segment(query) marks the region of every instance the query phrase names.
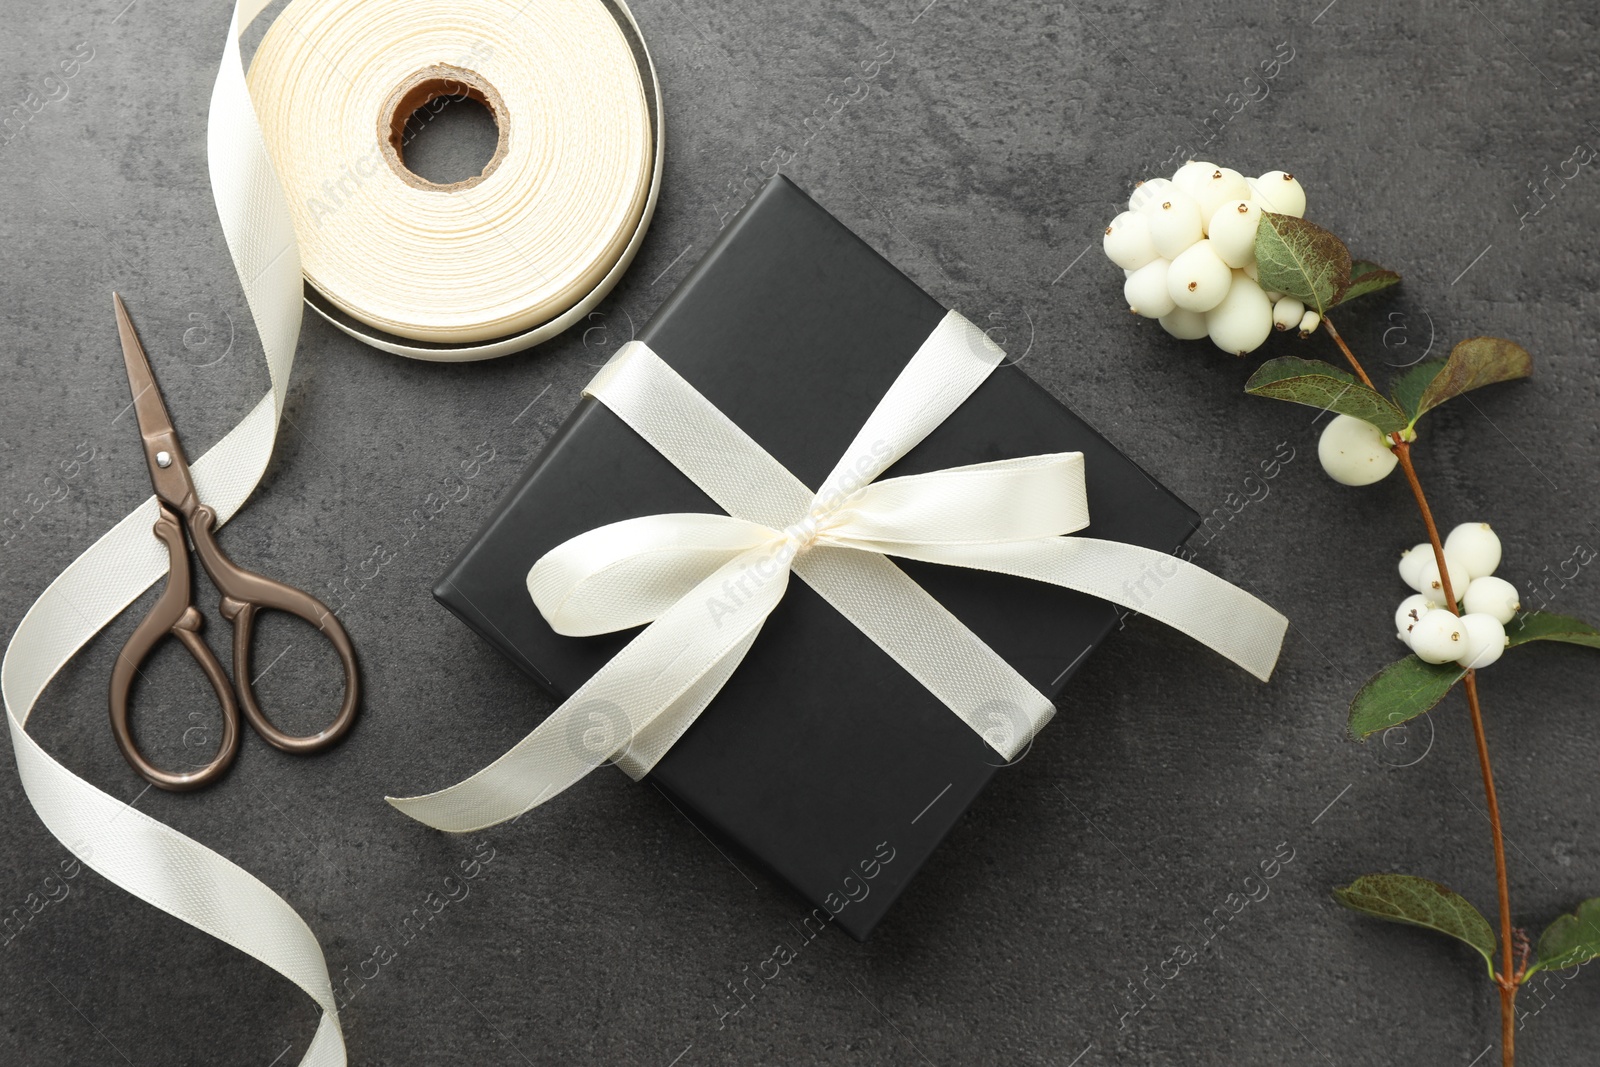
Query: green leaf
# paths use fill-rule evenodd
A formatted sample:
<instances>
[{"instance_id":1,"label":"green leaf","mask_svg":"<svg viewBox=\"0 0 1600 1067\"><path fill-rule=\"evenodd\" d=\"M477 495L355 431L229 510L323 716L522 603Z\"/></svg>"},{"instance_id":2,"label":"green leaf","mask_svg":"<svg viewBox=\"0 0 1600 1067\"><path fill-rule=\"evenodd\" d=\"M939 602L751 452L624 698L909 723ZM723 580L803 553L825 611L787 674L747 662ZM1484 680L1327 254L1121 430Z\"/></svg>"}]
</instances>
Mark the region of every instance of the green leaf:
<instances>
[{"instance_id":1,"label":"green leaf","mask_svg":"<svg viewBox=\"0 0 1600 1067\"><path fill-rule=\"evenodd\" d=\"M1399 283L1400 277L1398 273L1387 269L1371 261L1361 259L1352 261L1351 272L1352 283L1357 279L1367 275L1380 274L1391 276L1393 280L1385 282L1385 286Z\"/></svg>"},{"instance_id":2,"label":"green leaf","mask_svg":"<svg viewBox=\"0 0 1600 1067\"><path fill-rule=\"evenodd\" d=\"M1560 916L1545 929L1538 942L1536 962L1528 969L1523 978L1524 983L1537 971L1563 969L1577 965L1600 956L1600 898L1592 898L1581 903L1574 913Z\"/></svg>"},{"instance_id":3,"label":"green leaf","mask_svg":"<svg viewBox=\"0 0 1600 1067\"><path fill-rule=\"evenodd\" d=\"M1430 664L1413 655L1392 663L1370 679L1355 696L1350 707L1349 728L1357 740L1365 740L1372 735L1424 714L1438 704L1465 672L1454 664Z\"/></svg>"},{"instance_id":4,"label":"green leaf","mask_svg":"<svg viewBox=\"0 0 1600 1067\"><path fill-rule=\"evenodd\" d=\"M1398 273L1381 267L1369 261L1359 260L1352 264L1350 270L1350 280L1342 293L1338 297L1336 304L1342 304L1357 297L1381 290L1400 283L1401 277Z\"/></svg>"},{"instance_id":5,"label":"green leaf","mask_svg":"<svg viewBox=\"0 0 1600 1067\"><path fill-rule=\"evenodd\" d=\"M1303 219L1264 211L1256 233L1255 249L1261 287L1295 297L1322 314L1336 304L1351 279L1351 258L1347 247L1333 233Z\"/></svg>"},{"instance_id":6,"label":"green leaf","mask_svg":"<svg viewBox=\"0 0 1600 1067\"><path fill-rule=\"evenodd\" d=\"M1513 647L1534 641L1549 640L1600 648L1600 630L1575 617L1543 612L1528 612L1521 615L1517 621L1507 627L1509 647Z\"/></svg>"},{"instance_id":7,"label":"green leaf","mask_svg":"<svg viewBox=\"0 0 1600 1067\"><path fill-rule=\"evenodd\" d=\"M1251 394L1303 404L1363 419L1386 433L1399 431L1409 424L1408 416L1392 401L1356 380L1352 375L1328 363L1292 356L1274 358L1261 365L1246 383L1245 391Z\"/></svg>"},{"instance_id":8,"label":"green leaf","mask_svg":"<svg viewBox=\"0 0 1600 1067\"><path fill-rule=\"evenodd\" d=\"M1418 403L1418 416L1450 399L1483 386L1525 377L1531 375L1531 355L1524 349L1509 340L1490 337L1478 337L1462 341L1454 347L1442 369L1423 390Z\"/></svg>"},{"instance_id":9,"label":"green leaf","mask_svg":"<svg viewBox=\"0 0 1600 1067\"><path fill-rule=\"evenodd\" d=\"M1422 397L1427 388L1447 364L1442 358L1421 362L1411 367L1395 381L1391 389L1391 396L1413 421L1420 416Z\"/></svg>"},{"instance_id":10,"label":"green leaf","mask_svg":"<svg viewBox=\"0 0 1600 1067\"><path fill-rule=\"evenodd\" d=\"M1359 877L1349 886L1334 890L1334 896L1343 905L1354 910L1388 920L1427 928L1461 940L1483 954L1492 979L1496 938L1486 918L1467 900L1441 884L1415 876L1392 874L1378 874Z\"/></svg>"}]
</instances>

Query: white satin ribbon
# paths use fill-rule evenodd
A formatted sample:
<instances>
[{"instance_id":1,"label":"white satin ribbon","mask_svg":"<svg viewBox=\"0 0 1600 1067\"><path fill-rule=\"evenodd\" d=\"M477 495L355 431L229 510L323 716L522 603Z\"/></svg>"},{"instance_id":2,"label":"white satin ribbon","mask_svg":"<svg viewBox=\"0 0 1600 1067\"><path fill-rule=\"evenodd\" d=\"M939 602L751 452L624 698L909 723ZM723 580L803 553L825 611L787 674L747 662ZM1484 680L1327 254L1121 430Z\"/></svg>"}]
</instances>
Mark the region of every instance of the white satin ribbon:
<instances>
[{"instance_id":1,"label":"white satin ribbon","mask_svg":"<svg viewBox=\"0 0 1600 1067\"><path fill-rule=\"evenodd\" d=\"M1082 453L1043 454L876 481L956 409L1004 358L1004 352L961 315L950 311L909 362L815 494L642 343L630 342L602 369L587 389L704 490L727 514L655 515L614 523L574 537L545 554L526 576L529 593L554 631L576 637L649 625L512 750L464 782L425 796L390 800L401 812L439 829L465 833L515 817L566 789L603 762L614 761L635 779L643 776L690 726L738 666L786 588L792 570L1006 758L1015 759L1054 712L1054 705L886 557L892 556L1006 573L1085 592L1139 611L1188 634L1266 681L1277 659L1288 620L1255 597L1175 556L1127 544L1067 535L1088 525ZM598 722L606 739L595 743L584 726Z\"/></svg>"},{"instance_id":2,"label":"white satin ribbon","mask_svg":"<svg viewBox=\"0 0 1600 1067\"><path fill-rule=\"evenodd\" d=\"M25 731L27 720L44 688L79 649L168 570L166 548L151 534L158 510L153 495L104 535L57 577L27 612L7 646L0 677L14 751L25 792L44 824L71 852L118 887L258 959L299 985L324 1011L302 1063L306 1067L344 1067L346 1056L328 971L316 938L298 914L266 885L221 855L90 785L55 760ZM301 267L290 214L264 146L244 78L238 37L270 0L238 0L208 113L208 159L213 193L230 252L261 341L272 388L224 438L191 465L200 498L217 511L219 523L231 517L256 488L272 452L301 324L302 289ZM119 374L113 348L107 348L107 373ZM108 346L111 311L109 292L105 296Z\"/></svg>"}]
</instances>

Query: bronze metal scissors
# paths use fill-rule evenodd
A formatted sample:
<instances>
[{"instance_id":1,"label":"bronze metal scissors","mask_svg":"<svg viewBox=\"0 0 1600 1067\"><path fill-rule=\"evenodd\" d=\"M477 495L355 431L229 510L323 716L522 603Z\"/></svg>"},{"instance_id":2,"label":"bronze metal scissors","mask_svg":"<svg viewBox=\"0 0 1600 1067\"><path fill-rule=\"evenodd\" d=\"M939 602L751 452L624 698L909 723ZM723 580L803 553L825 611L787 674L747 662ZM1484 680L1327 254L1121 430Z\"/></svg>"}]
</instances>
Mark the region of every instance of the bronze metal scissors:
<instances>
[{"instance_id":1,"label":"bronze metal scissors","mask_svg":"<svg viewBox=\"0 0 1600 1067\"><path fill-rule=\"evenodd\" d=\"M240 741L240 710L264 740L284 751L301 754L319 751L336 743L352 726L359 697L359 674L352 644L336 616L310 594L237 567L215 541L216 511L199 501L186 458L161 395L150 364L120 296L113 294L119 334L146 458L160 513L152 532L168 547L170 566L166 587L146 618L136 627L113 666L109 698L111 723L119 747L133 768L155 786L172 791L188 791L218 780L236 757ZM141 664L167 635L177 637L204 672L221 704L223 727L219 749L209 764L193 772L168 772L150 763L136 745L129 723L129 695ZM299 737L281 732L263 715L253 691L250 671L251 643L257 615L261 610L276 610L300 617L327 637L340 657L344 670L345 698L333 723L318 733ZM221 595L220 612L234 626L232 682L199 632L203 617L192 603L192 581L185 532L205 570Z\"/></svg>"}]
</instances>

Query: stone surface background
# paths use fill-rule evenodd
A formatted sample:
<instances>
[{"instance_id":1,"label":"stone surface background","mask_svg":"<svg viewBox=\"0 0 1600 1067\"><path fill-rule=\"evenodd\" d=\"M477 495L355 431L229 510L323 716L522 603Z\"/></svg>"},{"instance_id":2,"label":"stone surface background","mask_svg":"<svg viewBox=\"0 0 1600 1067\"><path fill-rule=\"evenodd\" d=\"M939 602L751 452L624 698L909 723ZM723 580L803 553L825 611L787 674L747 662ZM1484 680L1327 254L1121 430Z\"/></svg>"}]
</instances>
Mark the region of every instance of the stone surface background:
<instances>
[{"instance_id":1,"label":"stone surface background","mask_svg":"<svg viewBox=\"0 0 1600 1067\"><path fill-rule=\"evenodd\" d=\"M1458 1067L1492 1062L1497 1005L1471 952L1428 933L1362 920L1333 904L1328 889L1369 870L1434 876L1493 909L1488 833L1462 703L1455 697L1405 737L1359 747L1344 736L1345 704L1364 678L1394 656L1395 554L1421 536L1402 482L1346 491L1317 469L1312 411L1242 397L1249 366L1127 315L1098 239L1133 180L1194 155L1254 173L1281 166L1302 176L1313 217L1407 279L1401 291L1349 308L1341 327L1377 373L1481 332L1519 339L1538 359L1534 381L1484 392L1429 419L1418 459L1442 522L1491 519L1505 538L1507 577L1542 582L1597 536L1596 224L1600 176L1565 161L1596 142L1595 9L1577 2L1043 3L811 0L775 5L638 0L668 100L669 155L661 208L636 266L589 324L535 351L478 366L412 364L362 347L307 316L284 428L268 478L223 539L238 560L317 591L348 580L347 626L366 657L366 716L344 746L315 760L286 758L250 736L227 782L198 796L144 792L113 746L103 710L108 665L137 615L120 618L60 676L33 719L33 733L75 772L231 857L281 892L317 931L336 979L381 965L342 1013L354 1065L640 1063L1369 1064ZM932 293L992 330L1034 375L1222 528L1197 559L1283 608L1294 624L1276 680L1265 687L1159 626L1137 620L1095 657L1028 758L997 780L869 945L822 936L737 1016L726 985L754 972L804 908L738 856L724 857L655 790L600 773L542 815L464 841L422 830L379 799L451 783L519 739L552 705L429 598L427 586L570 409L594 368L656 310L777 156L800 184ZM256 339L213 214L205 167L205 112L229 13L224 3L9 3L0 38L0 106L18 102L76 48L93 56L1 151L4 386L0 391L0 629L7 633L51 577L147 494L107 294L126 293L192 452L209 447L267 388ZM0 1060L34 1064L295 1063L316 1025L312 1004L283 979L84 872L0 947ZM1593 652L1535 646L1488 672L1482 684L1504 803L1518 918L1535 930L1600 888ZM1526 1064L1585 1064L1600 1041L1600 979L1588 973L1526 997L1520 1043ZM0 907L10 915L66 860L8 771L0 774ZM144 706L152 748L179 759L210 698L174 652ZM284 704L311 693L322 664L288 624L262 634L259 657L293 646L262 687ZM470 856L492 856L476 879L408 942L404 923ZM1555 609L1600 617L1600 588L1587 568L1551 593ZM1226 903L1279 847L1294 856L1240 913ZM1207 919L1221 932L1172 978L1172 947L1204 941ZM1323 336L1273 350L1335 355ZM1282 449L1295 457L1264 483L1259 466ZM1260 64L1293 50L1264 84Z\"/></svg>"}]
</instances>

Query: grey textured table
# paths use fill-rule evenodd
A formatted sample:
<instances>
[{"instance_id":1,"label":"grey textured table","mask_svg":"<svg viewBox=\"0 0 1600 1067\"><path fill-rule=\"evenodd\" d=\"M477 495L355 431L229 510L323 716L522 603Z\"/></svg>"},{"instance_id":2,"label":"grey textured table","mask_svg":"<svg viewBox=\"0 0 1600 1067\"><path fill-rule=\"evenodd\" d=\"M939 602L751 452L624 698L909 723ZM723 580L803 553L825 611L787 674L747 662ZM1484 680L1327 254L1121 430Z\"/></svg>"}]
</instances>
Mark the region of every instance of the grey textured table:
<instances>
[{"instance_id":1,"label":"grey textured table","mask_svg":"<svg viewBox=\"0 0 1600 1067\"><path fill-rule=\"evenodd\" d=\"M1491 989L1466 948L1343 912L1327 891L1358 873L1394 868L1439 878L1493 909L1488 835L1459 698L1398 744L1357 746L1344 737L1345 703L1364 677L1393 656L1394 553L1421 536L1399 478L1365 492L1337 488L1317 468L1311 412L1241 397L1248 366L1126 315L1098 237L1131 180L1179 150L1255 173L1281 165L1303 177L1312 216L1408 278L1403 290L1345 315L1344 331L1377 368L1482 332L1518 338L1537 356L1537 377L1433 416L1418 458L1443 522L1492 519L1506 540L1508 577L1532 580L1596 540L1595 233L1600 179L1584 169L1532 216L1528 194L1596 133L1595 9L1582 3L1278 4L795 3L738 9L701 0L639 0L668 101L668 158L662 203L638 263L589 324L535 351L476 366L419 365L363 348L308 315L283 429L266 481L223 539L238 559L313 590L341 584L368 681L364 717L343 746L314 760L281 756L250 735L227 782L199 796L146 792L117 754L104 718L104 680L132 613L91 644L47 692L31 731L72 770L239 862L289 899L318 933L337 982L351 977L343 1019L353 1064L788 1063L1378 1063L1467 1067L1498 1031ZM730 993L805 910L786 890L715 848L655 790L603 772L539 815L460 841L405 821L379 798L446 785L503 751L552 705L428 597L428 584L559 423L596 365L662 302L781 149L792 177L939 298L993 330L1033 374L1203 513L1228 514L1262 459L1293 449L1267 494L1231 516L1197 559L1281 607L1294 623L1276 679L1265 687L1160 626L1136 620L1096 656L1029 757L1000 776L870 944L822 936L737 1016ZM0 398L1 628L7 633L51 577L148 493L118 358L108 290L125 292L192 450L208 448L267 388L258 346L214 217L205 168L206 105L229 14L225 3L11 3L0 45L4 107L34 90L53 97L1 151L4 369ZM81 871L64 896L7 933L0 976L0 1061L31 1064L294 1063L316 1025L313 1005L284 979ZM1550 646L1507 658L1482 683L1503 792L1518 918L1536 928L1600 888L1594 653ZM1521 1046L1527 1064L1587 1064L1600 1040L1600 978L1588 973L1527 999ZM8 771L0 774L0 904L9 916L66 860ZM172 653L142 707L157 752L178 760L203 734L209 695ZM288 623L261 635L260 657L294 646L261 685L282 703L310 693L318 661ZM1228 101L1284 41L1295 49L1265 96L1236 112ZM1280 844L1294 859L1236 916L1224 903ZM466 894L434 914L424 900L470 856L488 856ZM1600 591L1585 570L1551 606L1600 617ZM1175 978L1163 963L1210 920L1219 933ZM475 450L494 457L431 515ZM93 52L64 84L43 80L58 59ZM1323 337L1283 348L1328 357ZM372 576L376 545L394 560Z\"/></svg>"}]
</instances>

